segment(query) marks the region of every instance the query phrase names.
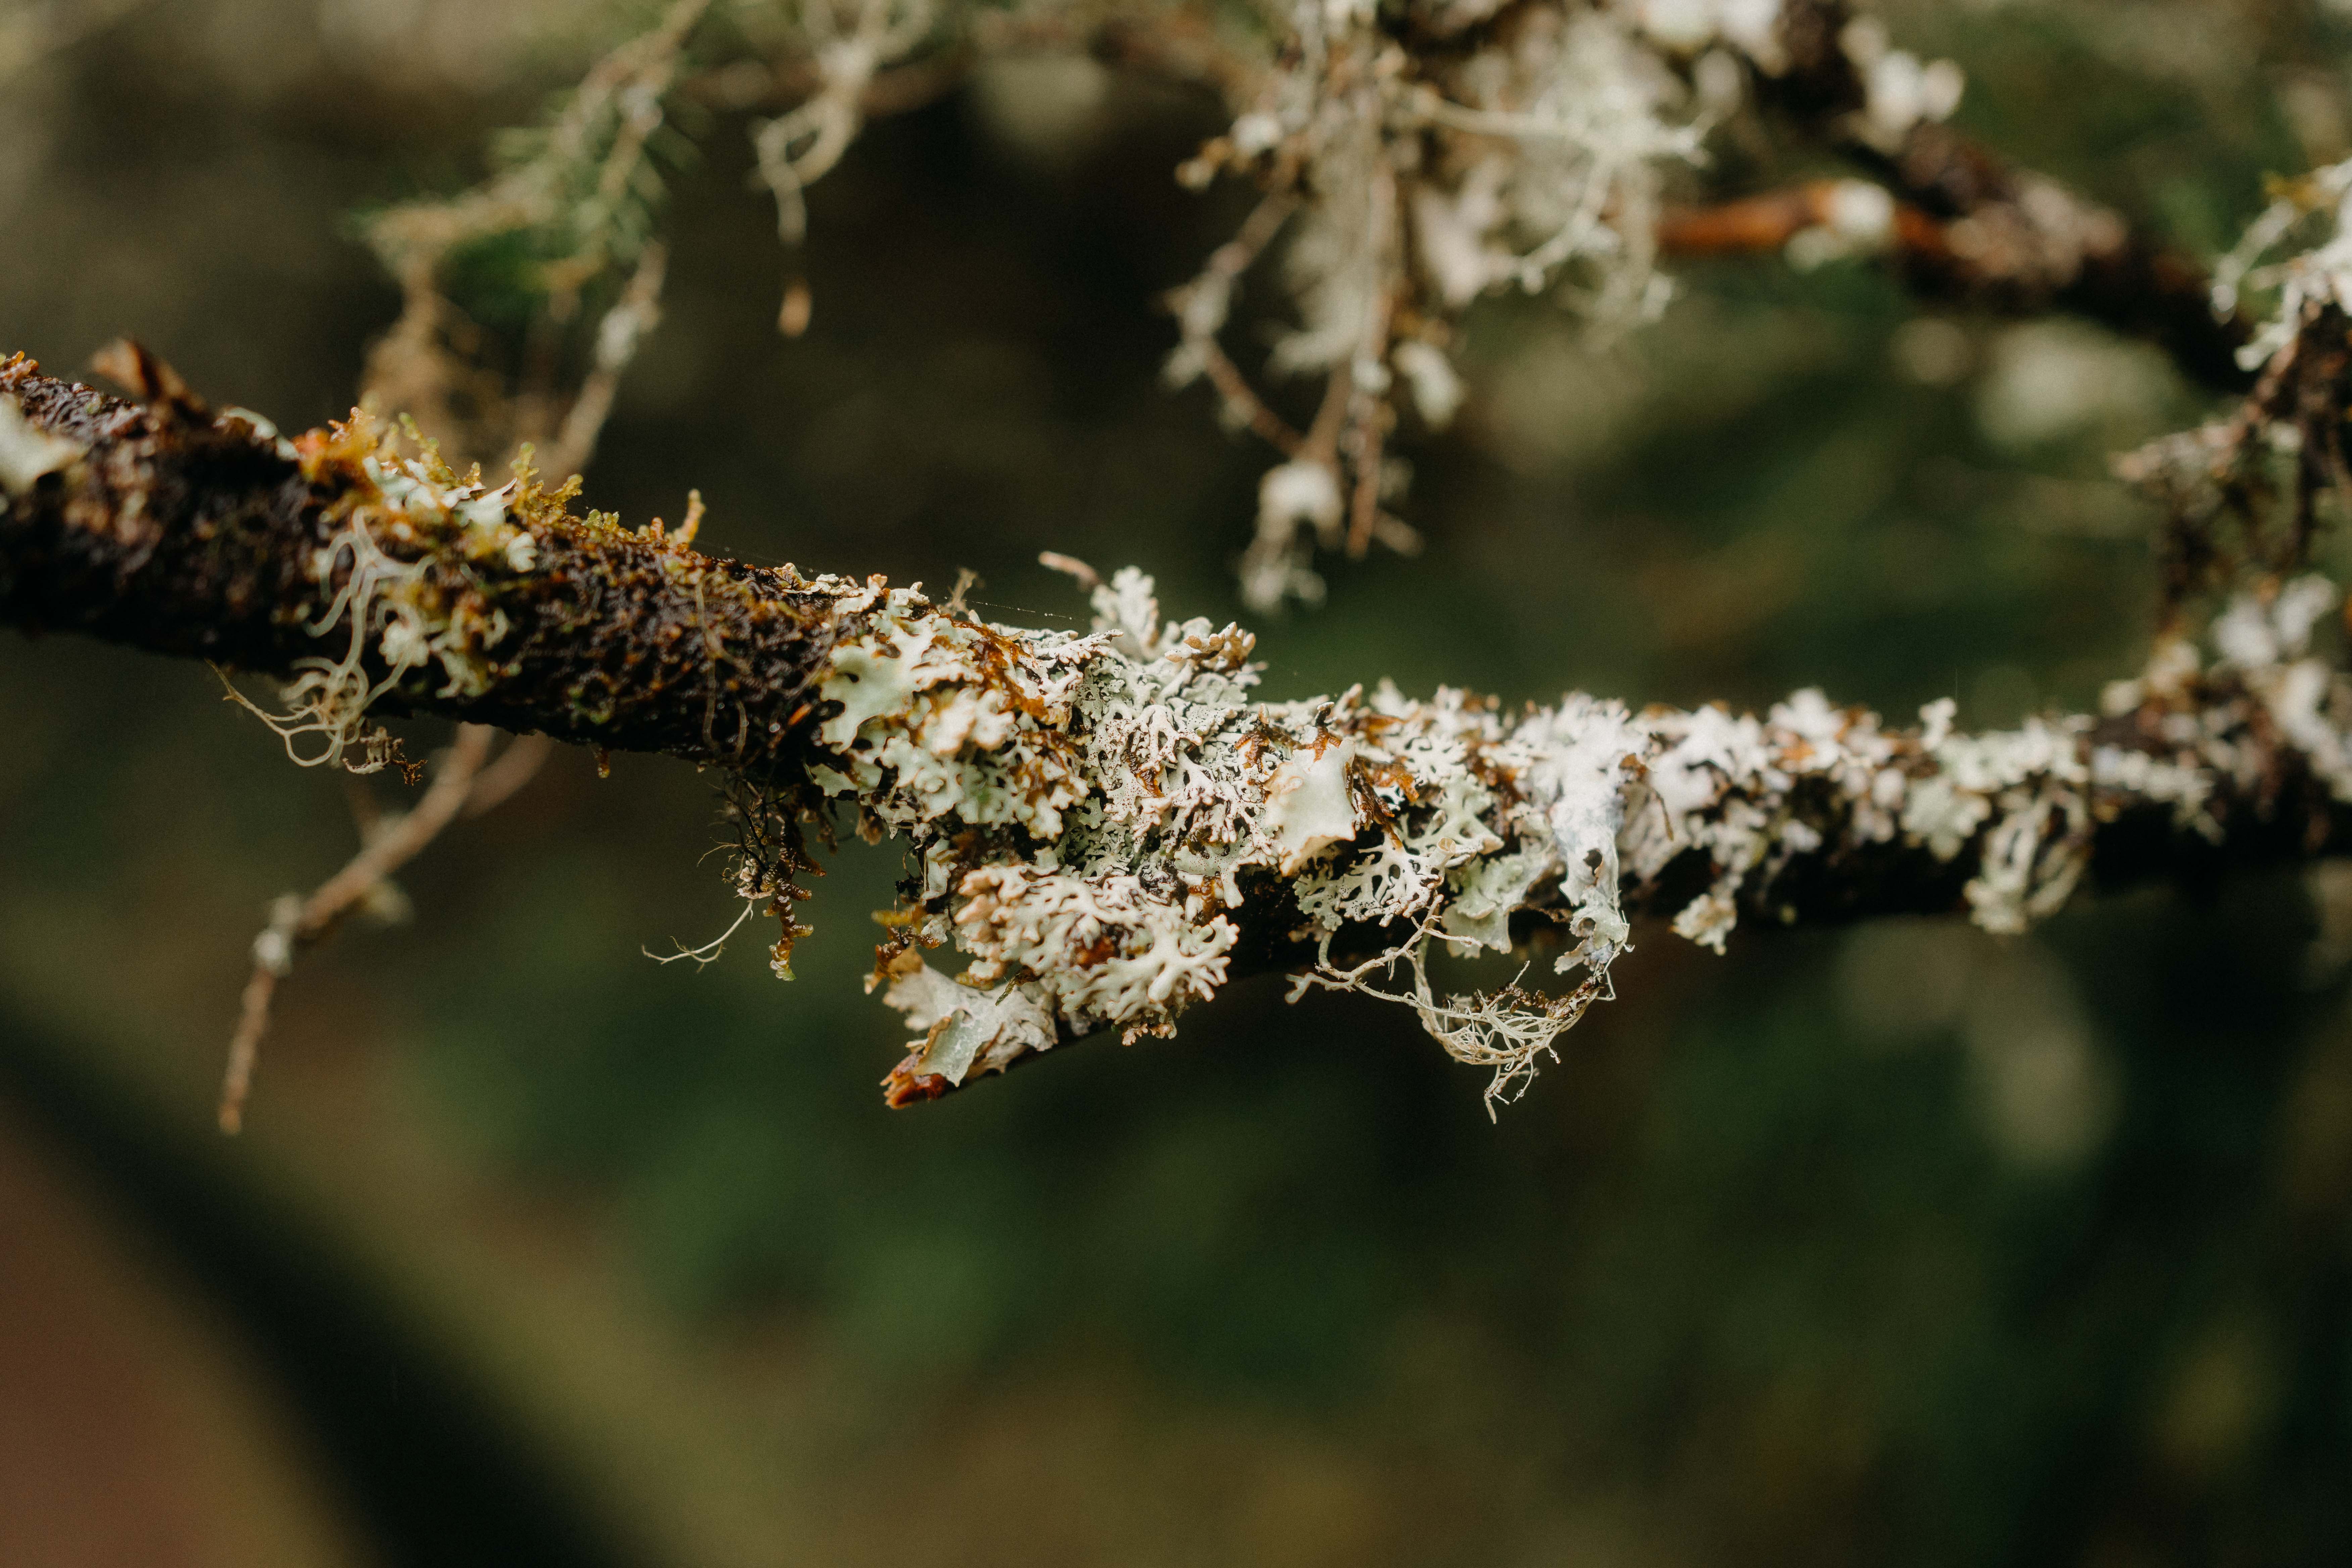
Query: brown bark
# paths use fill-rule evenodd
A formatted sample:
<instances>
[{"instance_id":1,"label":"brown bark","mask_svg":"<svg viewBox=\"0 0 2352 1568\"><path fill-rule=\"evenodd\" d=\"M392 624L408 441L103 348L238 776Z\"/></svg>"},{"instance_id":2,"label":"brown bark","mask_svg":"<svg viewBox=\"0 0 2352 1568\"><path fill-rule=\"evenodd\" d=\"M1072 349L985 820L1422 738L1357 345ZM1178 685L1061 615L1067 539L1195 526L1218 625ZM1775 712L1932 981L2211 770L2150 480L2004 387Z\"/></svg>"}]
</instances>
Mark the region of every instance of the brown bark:
<instances>
[{"instance_id":1,"label":"brown bark","mask_svg":"<svg viewBox=\"0 0 2352 1568\"><path fill-rule=\"evenodd\" d=\"M151 361L150 402L133 404L44 375L22 355L0 364L0 395L34 431L71 443L80 454L14 492L0 485L0 621L30 632L75 631L163 654L200 657L233 668L284 677L299 659L335 652L350 634L309 629L350 569L339 563L326 584L312 579L313 562L375 489L356 444L312 431L292 457L236 418L216 420ZM506 635L485 650L494 675L476 695L452 693L437 666L414 671L376 704L383 711L436 715L615 750L658 752L768 774L788 770L816 675L837 635L833 597L811 590L795 572L709 558L651 531L637 532L549 508L528 523L537 562L528 573L492 576L446 540L378 540L395 558L421 563L437 601L505 617Z\"/></svg>"},{"instance_id":2,"label":"brown bark","mask_svg":"<svg viewBox=\"0 0 2352 1568\"><path fill-rule=\"evenodd\" d=\"M2243 320L2213 314L2207 269L2113 212L2041 175L2021 169L1940 123L1921 122L1891 152L1873 145L1852 129L1865 100L1864 83L1841 41L1853 11L1843 0L1787 0L1781 27L1790 64L1781 75L1759 79L1766 100L1865 166L1906 208L1896 254L1906 281L1922 293L2014 313L2067 310L2155 343L2189 377L2218 391L2244 392L2255 378L2235 357L2251 334Z\"/></svg>"}]
</instances>

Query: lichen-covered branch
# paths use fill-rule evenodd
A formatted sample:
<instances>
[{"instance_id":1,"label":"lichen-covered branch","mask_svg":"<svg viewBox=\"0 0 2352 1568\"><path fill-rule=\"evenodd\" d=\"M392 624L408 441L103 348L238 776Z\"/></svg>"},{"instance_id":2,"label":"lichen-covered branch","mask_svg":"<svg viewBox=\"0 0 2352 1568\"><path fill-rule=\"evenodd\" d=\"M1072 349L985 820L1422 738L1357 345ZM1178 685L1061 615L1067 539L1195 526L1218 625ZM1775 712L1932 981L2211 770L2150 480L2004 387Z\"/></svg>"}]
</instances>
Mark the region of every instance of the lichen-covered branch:
<instances>
[{"instance_id":1,"label":"lichen-covered branch","mask_svg":"<svg viewBox=\"0 0 2352 1568\"><path fill-rule=\"evenodd\" d=\"M2343 517L2352 479L2344 428L2352 402L2352 160L2281 184L2273 203L2216 270L2215 305L2237 319L2251 302L2268 306L2237 359L2252 385L2227 416L2158 440L2116 461L2116 472L2163 506L2167 521L2161 539L2167 620L2177 620L2191 597L2258 574L2282 578L2306 569L2326 516Z\"/></svg>"},{"instance_id":2,"label":"lichen-covered branch","mask_svg":"<svg viewBox=\"0 0 2352 1568\"><path fill-rule=\"evenodd\" d=\"M2308 649L2336 593L2315 577L2241 604L2217 630L2228 656L2210 668L2172 642L2142 679L2114 687L2103 717L2035 719L2016 731L1960 735L1946 700L1903 727L1805 690L1756 718L1716 709L1643 710L1582 694L1513 715L1458 690L1412 700L1390 686L1281 704L1255 700L1247 633L1202 621L1162 622L1148 580L1129 571L1094 587L1095 630L1035 634L977 625L904 589L876 593L820 689L843 706L817 731L832 756L813 775L875 832L905 834L922 859L877 973L922 1039L890 1081L894 1100L932 1094L1094 1029L1166 1033L1181 1009L1246 969L1289 968L1301 984L1366 991L1407 1004L1454 1057L1493 1069L1490 1097L1510 1097L1609 981L1639 914L1667 916L1675 934L1718 949L1741 917L1781 921L1960 909L1994 931L2016 931L2061 907L2089 874L2114 880L2246 861L2302 858L2352 847L2352 683ZM1439 995L1427 966L1438 943L1464 952L1544 949L1565 988ZM975 961L955 983L929 969L919 950L951 942Z\"/></svg>"},{"instance_id":3,"label":"lichen-covered branch","mask_svg":"<svg viewBox=\"0 0 2352 1568\"><path fill-rule=\"evenodd\" d=\"M42 375L21 357L0 368L0 620L207 658L287 679L284 710L266 715L303 761L367 767L385 758L373 714L419 710L729 766L743 832L737 890L783 918L788 949L803 821L838 810L870 837L901 836L917 859L874 973L919 1037L887 1082L894 1103L931 1096L1096 1030L1157 1035L1241 973L1272 969L1408 1004L1454 1056L1493 1069L1492 1096L1507 1098L1595 998L1644 914L1717 949L1736 925L1952 909L2008 931L2054 911L2082 885L2322 855L2352 847L2352 679L2315 648L2333 637L2336 590L2317 577L2269 581L2216 621L2211 658L2174 637L2093 717L2042 717L2010 732L1960 734L1944 701L1906 725L1802 691L1760 715L1629 707L1584 694L1516 713L1450 689L1415 699L1385 683L1302 701L1260 700L1247 631L1162 616L1145 576L1083 577L1096 614L1087 633L997 626L912 588L715 561L657 524L633 533L520 479L499 488L397 453L359 420L284 441L249 414L210 415L152 361L130 362L150 401L129 405ZM1559 986L1441 994L1429 973L1436 946L1544 954ZM951 979L924 956L950 943L972 961Z\"/></svg>"}]
</instances>

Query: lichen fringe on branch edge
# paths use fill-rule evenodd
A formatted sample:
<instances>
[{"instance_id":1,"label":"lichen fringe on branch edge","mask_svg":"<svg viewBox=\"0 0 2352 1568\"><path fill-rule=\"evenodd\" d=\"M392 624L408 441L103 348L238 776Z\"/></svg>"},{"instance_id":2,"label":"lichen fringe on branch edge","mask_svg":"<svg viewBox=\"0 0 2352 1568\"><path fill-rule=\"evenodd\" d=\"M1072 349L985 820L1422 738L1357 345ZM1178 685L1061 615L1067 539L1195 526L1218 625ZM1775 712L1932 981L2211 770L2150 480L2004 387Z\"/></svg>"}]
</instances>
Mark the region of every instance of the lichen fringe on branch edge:
<instances>
[{"instance_id":1,"label":"lichen fringe on branch edge","mask_svg":"<svg viewBox=\"0 0 2352 1568\"><path fill-rule=\"evenodd\" d=\"M2016 932L2063 906L2091 865L2095 839L2118 824L2214 849L2280 809L2282 777L2305 780L2323 826L2352 795L2352 684L2311 648L2336 592L2315 576L2242 598L2215 628L2224 656L2209 666L2186 641L2168 640L2144 676L2109 689L2106 718L2033 718L2015 731L1961 735L1942 700L1905 730L1805 689L1758 718L1715 708L1643 710L1580 693L1517 714L1451 688L1412 700L1389 684L1286 703L1255 700L1250 634L1203 620L1162 621L1150 579L1130 568L1093 587L1094 626L1085 634L988 626L905 589L824 579L862 629L839 646L822 681L816 784L854 811L866 836L905 835L919 859L873 976L919 1037L887 1083L894 1104L934 1095L1090 1032L1160 1035L1246 966L1294 968L1295 987L1360 991L1408 1005L1453 1057L1490 1069L1489 1106L1516 1097L1610 981L1638 911L1669 913L1674 932L1719 952L1744 910L1796 919L1803 903L1845 912L1958 904L1990 931ZM1559 996L1522 986L1440 997L1427 976L1433 943L1464 953L1525 947L1534 933L1568 984ZM951 943L972 960L952 981L921 955Z\"/></svg>"}]
</instances>

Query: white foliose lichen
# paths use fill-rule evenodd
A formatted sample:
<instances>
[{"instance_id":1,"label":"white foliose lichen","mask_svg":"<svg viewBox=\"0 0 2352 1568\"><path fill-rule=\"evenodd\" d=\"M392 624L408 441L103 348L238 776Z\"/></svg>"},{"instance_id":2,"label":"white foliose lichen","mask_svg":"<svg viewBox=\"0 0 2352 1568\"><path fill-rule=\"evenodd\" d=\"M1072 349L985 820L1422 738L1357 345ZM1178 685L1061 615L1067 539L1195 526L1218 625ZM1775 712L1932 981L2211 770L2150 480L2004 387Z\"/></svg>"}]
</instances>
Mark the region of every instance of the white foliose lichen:
<instances>
[{"instance_id":1,"label":"white foliose lichen","mask_svg":"<svg viewBox=\"0 0 2352 1568\"><path fill-rule=\"evenodd\" d=\"M859 620L820 685L820 784L856 802L870 829L906 833L922 855L922 872L883 969L920 1043L893 1079L894 1093L930 1093L1083 1033L1161 1034L1228 980L1247 931L1309 984L1363 991L1410 1005L1451 1053L1495 1071L1489 1097L1512 1096L1591 1001L1611 995L1610 969L1633 937L1628 906L1685 885L1675 931L1719 951L1743 911L1791 916L1815 868L1845 884L1945 864L1975 921L1994 932L2018 931L2063 905L2086 869L2097 825L2138 810L2218 840L2217 793L2247 787L2282 735L2336 798L2352 804L2352 687L2307 648L2335 592L2315 579L2235 607L2216 633L2229 656L2206 676L2171 647L2111 699L2112 719L2035 718L2007 732L1958 733L1949 700L1928 704L1911 731L1802 690L1759 718L1710 708L1642 711L1580 694L1514 716L1451 689L1412 700L1391 685L1289 703L1255 700L1250 634L1202 620L1162 622L1150 580L1130 569L1094 587L1095 625L1085 634L992 626L904 588L820 579ZM1505 952L1539 931L1555 934L1565 995L1521 989L1439 997L1426 973L1431 944ZM915 948L953 942L974 960L957 984L926 966Z\"/></svg>"}]
</instances>

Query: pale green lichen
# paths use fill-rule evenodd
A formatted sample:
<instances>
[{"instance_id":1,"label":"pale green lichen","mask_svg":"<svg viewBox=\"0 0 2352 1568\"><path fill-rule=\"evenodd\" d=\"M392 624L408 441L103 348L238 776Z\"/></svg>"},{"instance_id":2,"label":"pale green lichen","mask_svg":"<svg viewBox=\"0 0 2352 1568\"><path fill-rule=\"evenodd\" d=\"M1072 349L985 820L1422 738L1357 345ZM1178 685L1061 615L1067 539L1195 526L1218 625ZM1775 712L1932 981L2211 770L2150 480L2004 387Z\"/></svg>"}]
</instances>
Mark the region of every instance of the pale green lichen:
<instances>
[{"instance_id":1,"label":"pale green lichen","mask_svg":"<svg viewBox=\"0 0 2352 1568\"><path fill-rule=\"evenodd\" d=\"M1625 895L1695 855L1713 877L1674 917L1677 933L1719 950L1741 913L1799 859L1908 847L1944 862L1972 856L1964 902L1986 930L2014 931L2056 910L2080 882L2097 823L2148 803L2171 806L2179 825L2219 835L2205 805L2220 780L2242 773L2266 734L2287 736L2339 799L2352 802L2352 687L2305 650L2334 591L2299 584L2232 611L2236 653L2189 700L2198 664L2169 651L2132 699L2171 737L2168 748L2095 745L2091 719L2032 719L2009 732L1958 733L1949 700L1929 704L1911 731L1802 690L1760 717L1710 708L1642 712L1581 694L1512 717L1452 689L1410 700L1390 686L1290 703L1256 701L1248 634L1202 620L1163 624L1148 579L1129 570L1094 588L1095 626L1084 635L987 626L906 589L821 579L864 628L839 649L819 689L836 704L818 723L824 787L855 802L871 827L912 838L923 869L879 977L920 1037L893 1091L929 1092L1095 1029L1159 1035L1226 981L1247 897L1290 909L1312 961L1298 984L1362 991L1409 1005L1452 1054L1494 1070L1490 1097L1512 1095L1591 1002L1610 996L1612 966L1632 940ZM1440 997L1427 977L1429 945L1507 951L1516 916L1559 933L1559 995L1521 988ZM920 961L919 948L952 942L973 959L957 986ZM1334 952L1341 933L1370 959L1351 963Z\"/></svg>"}]
</instances>

